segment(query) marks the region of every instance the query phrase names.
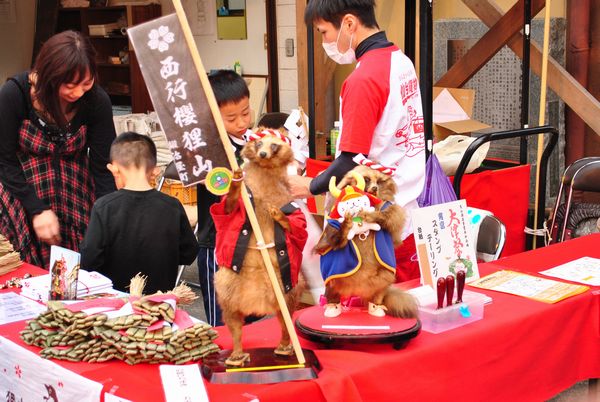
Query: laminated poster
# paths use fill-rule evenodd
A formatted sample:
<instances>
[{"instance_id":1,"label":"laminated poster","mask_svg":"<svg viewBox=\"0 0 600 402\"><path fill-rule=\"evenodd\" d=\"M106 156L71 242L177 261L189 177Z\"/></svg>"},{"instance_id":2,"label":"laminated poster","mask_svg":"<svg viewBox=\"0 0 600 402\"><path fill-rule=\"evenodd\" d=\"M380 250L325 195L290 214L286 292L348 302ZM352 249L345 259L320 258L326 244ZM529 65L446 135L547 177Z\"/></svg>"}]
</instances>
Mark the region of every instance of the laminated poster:
<instances>
[{"instance_id":1,"label":"laminated poster","mask_svg":"<svg viewBox=\"0 0 600 402\"><path fill-rule=\"evenodd\" d=\"M460 270L464 270L466 274L466 281L469 282L479 278L475 245L471 231L472 227L468 219L468 214L465 199L421 208L411 211L417 253L421 275L421 284L429 285L434 288L438 278L456 274Z\"/></svg>"}]
</instances>

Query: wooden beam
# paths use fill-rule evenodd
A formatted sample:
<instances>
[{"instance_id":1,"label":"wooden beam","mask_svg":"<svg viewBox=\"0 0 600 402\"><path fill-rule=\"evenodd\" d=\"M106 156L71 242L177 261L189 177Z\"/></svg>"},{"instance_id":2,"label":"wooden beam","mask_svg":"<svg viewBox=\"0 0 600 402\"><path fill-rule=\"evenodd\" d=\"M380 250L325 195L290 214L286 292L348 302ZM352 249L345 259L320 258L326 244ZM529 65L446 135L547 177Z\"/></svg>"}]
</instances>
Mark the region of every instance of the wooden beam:
<instances>
[{"instance_id":1,"label":"wooden beam","mask_svg":"<svg viewBox=\"0 0 600 402\"><path fill-rule=\"evenodd\" d=\"M593 96L562 67L556 60L549 58L548 71L548 86L598 135L600 135L600 101ZM502 18L502 11L494 4L488 0L462 0L487 26L493 26L496 22ZM540 77L542 62L542 52L538 44L532 41L531 44L531 70ZM519 31L507 44L515 53L518 57L522 58L523 53L522 44L522 35ZM476 8L470 3L476 3Z\"/></svg>"},{"instance_id":2,"label":"wooden beam","mask_svg":"<svg viewBox=\"0 0 600 402\"><path fill-rule=\"evenodd\" d=\"M466 54L453 65L434 86L453 87L461 87L487 63L511 38L521 30L524 22L524 0L519 0L505 15L498 19L474 46L470 48ZM466 5L477 14L476 8L481 13L487 10L481 7L478 0L462 0ZM545 0L532 0L532 15L536 15L540 10L544 8Z\"/></svg>"},{"instance_id":3,"label":"wooden beam","mask_svg":"<svg viewBox=\"0 0 600 402\"><path fill-rule=\"evenodd\" d=\"M305 112L308 112L308 90L307 86L308 76L307 53L307 29L304 20L304 14L306 6L306 1L296 1L296 50L297 54L298 98L299 106L301 106Z\"/></svg>"},{"instance_id":4,"label":"wooden beam","mask_svg":"<svg viewBox=\"0 0 600 402\"><path fill-rule=\"evenodd\" d=\"M315 107L315 116L309 116L310 119L314 119L315 127L315 131L327 132L331 127L329 122L333 118L327 115L326 103L329 85L333 78L337 65L326 54L322 46L322 41L321 34L314 29L314 67L315 97L314 101ZM308 78L307 49L308 47L306 25L304 22L304 11L306 7L305 1L296 1L296 27L298 59L298 93L299 103L305 111L310 110L308 106Z\"/></svg>"}]
</instances>

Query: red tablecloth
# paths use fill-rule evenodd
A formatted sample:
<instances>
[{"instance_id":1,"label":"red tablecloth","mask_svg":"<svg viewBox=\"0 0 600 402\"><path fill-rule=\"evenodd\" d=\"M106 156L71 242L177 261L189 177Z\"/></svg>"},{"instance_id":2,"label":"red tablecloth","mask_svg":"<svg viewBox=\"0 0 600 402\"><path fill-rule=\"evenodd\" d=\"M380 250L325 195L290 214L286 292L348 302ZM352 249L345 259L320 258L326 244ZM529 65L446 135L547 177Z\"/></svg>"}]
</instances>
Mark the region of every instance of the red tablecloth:
<instances>
[{"instance_id":1,"label":"red tablecloth","mask_svg":"<svg viewBox=\"0 0 600 402\"><path fill-rule=\"evenodd\" d=\"M531 401L546 400L581 380L600 377L600 288L593 288L587 292L552 305L502 293L472 289L490 295L494 301L485 307L484 319L457 329L438 334L422 333L397 352L388 345L353 345L340 349L319 349L319 345L301 340L303 347L314 349L323 367L318 380L266 385L225 385L205 384L212 401L249 401L254 394L260 401L407 401ZM133 401L160 401L164 398L157 366L139 365L132 367L120 362L96 364L56 362L62 366L104 384L106 390ZM502 268L534 273L583 256L600 257L600 235L593 235L480 265L482 276ZM275 347L280 329L275 319L270 319L244 327L244 347ZM0 327L0 334L20 343L18 333L24 323L15 323ZM217 341L224 348L231 348L231 338L226 330L219 328L220 336Z\"/></svg>"}]
</instances>

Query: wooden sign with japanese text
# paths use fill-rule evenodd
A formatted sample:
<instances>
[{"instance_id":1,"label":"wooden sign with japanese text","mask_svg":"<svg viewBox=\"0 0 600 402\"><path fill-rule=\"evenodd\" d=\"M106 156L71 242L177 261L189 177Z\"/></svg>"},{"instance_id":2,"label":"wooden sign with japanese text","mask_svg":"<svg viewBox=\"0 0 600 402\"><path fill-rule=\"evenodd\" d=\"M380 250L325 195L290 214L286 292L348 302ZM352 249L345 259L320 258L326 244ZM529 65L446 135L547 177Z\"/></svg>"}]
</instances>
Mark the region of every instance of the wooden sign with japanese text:
<instances>
[{"instance_id":1,"label":"wooden sign with japanese text","mask_svg":"<svg viewBox=\"0 0 600 402\"><path fill-rule=\"evenodd\" d=\"M200 182L213 167L230 167L222 142L219 136L205 92L199 77L176 14L171 14L131 28L127 32L133 46L154 107L167 138L170 150L173 156L181 182L186 186Z\"/></svg>"},{"instance_id":2,"label":"wooden sign with japanese text","mask_svg":"<svg viewBox=\"0 0 600 402\"><path fill-rule=\"evenodd\" d=\"M471 226L467 219L467 208L465 199L416 209L411 212L415 241L421 274L421 284L430 285L434 288L438 278L456 274L460 270L465 270L467 282L480 278L476 258L476 249L471 232Z\"/></svg>"}]
</instances>

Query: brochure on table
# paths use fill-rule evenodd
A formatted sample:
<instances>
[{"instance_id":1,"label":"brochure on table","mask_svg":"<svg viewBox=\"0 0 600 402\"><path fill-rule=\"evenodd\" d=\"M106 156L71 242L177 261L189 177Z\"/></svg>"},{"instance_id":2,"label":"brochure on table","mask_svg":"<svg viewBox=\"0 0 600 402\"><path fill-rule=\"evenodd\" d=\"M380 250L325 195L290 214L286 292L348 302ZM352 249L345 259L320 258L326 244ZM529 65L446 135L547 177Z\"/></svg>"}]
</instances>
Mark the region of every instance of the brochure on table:
<instances>
[{"instance_id":1,"label":"brochure on table","mask_svg":"<svg viewBox=\"0 0 600 402\"><path fill-rule=\"evenodd\" d=\"M590 287L565 283L508 270L501 270L486 276L470 283L470 286L512 294L529 298L546 303L554 303L575 295L585 292Z\"/></svg>"},{"instance_id":2,"label":"brochure on table","mask_svg":"<svg viewBox=\"0 0 600 402\"><path fill-rule=\"evenodd\" d=\"M583 257L578 259L541 272L539 273L546 275L591 286L600 286L600 259L589 257Z\"/></svg>"},{"instance_id":3,"label":"brochure on table","mask_svg":"<svg viewBox=\"0 0 600 402\"><path fill-rule=\"evenodd\" d=\"M38 316L38 315L46 310L45 306L27 298L19 295L13 292L9 292L0 294L0 325L8 324L9 323L33 318Z\"/></svg>"},{"instance_id":4,"label":"brochure on table","mask_svg":"<svg viewBox=\"0 0 600 402\"><path fill-rule=\"evenodd\" d=\"M112 289L112 280L99 273L94 271L90 272L80 269L78 275L77 298L80 299L85 296L93 294L105 293L114 294L119 292ZM43 275L29 278L21 281L21 295L40 302L46 302L50 293L51 279L51 274Z\"/></svg>"},{"instance_id":5,"label":"brochure on table","mask_svg":"<svg viewBox=\"0 0 600 402\"><path fill-rule=\"evenodd\" d=\"M454 275L460 270L464 270L466 274L466 283L479 278L479 273L476 258L475 243L471 232L472 228L468 220L467 208L465 200L450 202L417 209L411 211L417 252L421 274L421 283L433 287L438 278L444 278L449 275Z\"/></svg>"}]
</instances>

